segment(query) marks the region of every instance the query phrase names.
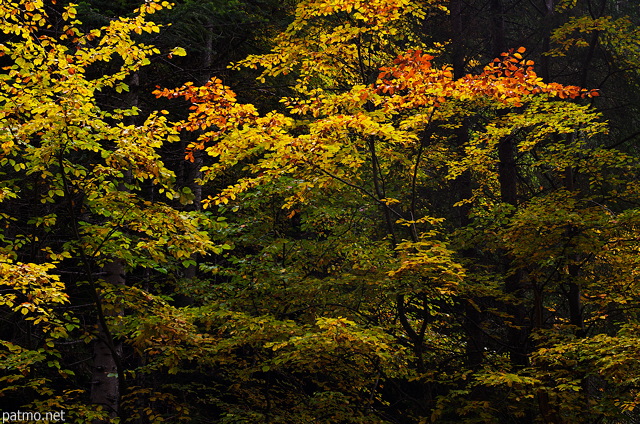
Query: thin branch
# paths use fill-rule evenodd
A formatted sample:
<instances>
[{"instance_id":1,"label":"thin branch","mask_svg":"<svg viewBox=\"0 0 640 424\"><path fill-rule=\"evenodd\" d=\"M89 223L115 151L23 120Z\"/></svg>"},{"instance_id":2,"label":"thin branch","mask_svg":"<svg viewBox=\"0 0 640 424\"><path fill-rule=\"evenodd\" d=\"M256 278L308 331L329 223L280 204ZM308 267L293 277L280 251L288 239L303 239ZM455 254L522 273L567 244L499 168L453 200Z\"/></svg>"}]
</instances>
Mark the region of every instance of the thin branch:
<instances>
[{"instance_id":1,"label":"thin branch","mask_svg":"<svg viewBox=\"0 0 640 424\"><path fill-rule=\"evenodd\" d=\"M416 210L417 186L417 177L419 166L424 148L427 140L430 140L433 133L431 126L433 116L436 110L434 106L428 119L426 131L424 137L421 137L418 151L414 167L411 185L411 201L410 208L411 220L415 222ZM414 222L411 227L411 234L414 242L418 242L418 237L415 224Z\"/></svg>"},{"instance_id":2,"label":"thin branch","mask_svg":"<svg viewBox=\"0 0 640 424\"><path fill-rule=\"evenodd\" d=\"M404 219L404 216L403 216L392 208L387 204L365 188L352 183L330 172L311 162L307 160L303 159L305 163L320 171L330 177L340 182L361 192L372 199L379 204L385 207L392 213L400 219Z\"/></svg>"}]
</instances>

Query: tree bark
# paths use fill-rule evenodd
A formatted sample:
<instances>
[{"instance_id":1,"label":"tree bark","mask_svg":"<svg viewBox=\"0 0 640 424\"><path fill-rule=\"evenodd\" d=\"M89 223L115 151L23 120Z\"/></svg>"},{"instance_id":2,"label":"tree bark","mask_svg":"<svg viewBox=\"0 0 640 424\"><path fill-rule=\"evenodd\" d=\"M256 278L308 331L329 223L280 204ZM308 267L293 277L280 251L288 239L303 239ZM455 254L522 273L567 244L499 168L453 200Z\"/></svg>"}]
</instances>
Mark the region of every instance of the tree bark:
<instances>
[{"instance_id":1,"label":"tree bark","mask_svg":"<svg viewBox=\"0 0 640 424\"><path fill-rule=\"evenodd\" d=\"M91 403L101 405L108 411L111 419L121 415L120 400L124 390L124 378L122 364L122 344L115 341L106 322L107 317L121 315L124 311L115 309L105 309L102 305L102 299L99 294L96 286L92 283L95 299L99 310L98 325L98 336L94 343L93 352L93 367L91 391ZM125 284L125 264L123 260L115 258L103 266L104 280L107 285L114 286L120 286ZM129 108L138 107L139 99L140 73L136 72L131 75L129 83L129 93L124 99ZM119 184L118 190L126 192L125 181L130 181L132 177L130 171L126 170L124 174L124 181ZM135 125L135 116L128 119L127 125ZM107 422L99 420L93 424L102 424Z\"/></svg>"},{"instance_id":2,"label":"tree bark","mask_svg":"<svg viewBox=\"0 0 640 424\"><path fill-rule=\"evenodd\" d=\"M479 369L484 359L484 353L486 345L486 337L481 328L483 318L481 311L476 308L481 304L480 299L474 298L462 299L464 306L464 326L466 338L466 364L472 370ZM465 75L465 56L464 31L465 25L461 0L453 0L450 4L451 11L452 47L452 59L454 78L458 79ZM472 198L472 179L470 171L465 171L453 181L454 203ZM455 142L460 154L464 154L464 147L469 141L469 120L465 117L460 127L455 130ZM458 207L458 219L460 227L465 227L471 224L470 213L472 206L468 203L464 203ZM474 258L474 253L472 249L467 249L461 253L467 258Z\"/></svg>"},{"instance_id":3,"label":"tree bark","mask_svg":"<svg viewBox=\"0 0 640 424\"><path fill-rule=\"evenodd\" d=\"M93 370L91 392L91 401L93 404L102 405L109 413L111 419L118 417L120 412L121 380L123 376L119 375L118 359L114 355L122 356L122 345L114 341L109 331L103 327L101 321L98 325L99 332L98 337L94 343ZM125 281L124 274L124 265L122 261L118 260L114 260L104 266L103 271L106 273L105 278L105 282L111 285L123 285ZM100 420L93 424L102 424L108 422ZM118 311L113 311L108 315L118 314Z\"/></svg>"}]
</instances>

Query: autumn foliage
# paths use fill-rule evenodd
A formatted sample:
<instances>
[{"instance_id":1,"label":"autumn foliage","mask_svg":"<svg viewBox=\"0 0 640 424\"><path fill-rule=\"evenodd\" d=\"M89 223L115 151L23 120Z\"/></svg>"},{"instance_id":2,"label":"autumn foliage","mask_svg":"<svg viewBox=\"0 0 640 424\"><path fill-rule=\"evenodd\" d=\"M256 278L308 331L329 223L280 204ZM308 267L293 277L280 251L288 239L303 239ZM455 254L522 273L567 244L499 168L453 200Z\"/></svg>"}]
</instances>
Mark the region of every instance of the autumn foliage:
<instances>
[{"instance_id":1,"label":"autumn foliage","mask_svg":"<svg viewBox=\"0 0 640 424\"><path fill-rule=\"evenodd\" d=\"M151 21L149 15L171 16L171 3L147 0L127 17L112 18L102 27L89 29L80 22L81 6L21 0L0 3L0 221L0 408L66 409L72 422L368 423L558 423L631 422L639 398L638 365L639 188L637 151L623 147L637 136L620 137L619 123L605 113L612 98L605 89L587 87L588 68L575 80L552 81L549 57L561 58L586 43L585 63L595 60L598 43L611 49L606 57L626 67L636 59L619 55L637 36L630 18L571 18L548 35L546 52L513 43L497 58L451 32L465 16L458 1L297 0L285 30L269 41L270 51L248 56L229 67L253 80L235 91L216 75L202 85L187 81L149 91L140 81L174 67L184 48L161 49L150 40L167 29ZM583 2L559 2L555 14L578 13ZM507 39L494 13L491 43ZM186 1L175 6L183 12L198 6ZM263 95L280 100L274 111Z\"/></svg>"}]
</instances>

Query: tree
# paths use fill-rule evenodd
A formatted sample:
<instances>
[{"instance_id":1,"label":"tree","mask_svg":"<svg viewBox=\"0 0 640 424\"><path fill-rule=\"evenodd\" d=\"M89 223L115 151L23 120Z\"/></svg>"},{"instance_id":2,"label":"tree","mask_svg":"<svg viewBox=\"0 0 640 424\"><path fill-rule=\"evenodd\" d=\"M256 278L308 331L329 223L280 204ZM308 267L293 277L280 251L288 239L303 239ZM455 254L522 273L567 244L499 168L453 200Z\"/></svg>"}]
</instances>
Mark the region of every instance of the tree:
<instances>
[{"instance_id":1,"label":"tree","mask_svg":"<svg viewBox=\"0 0 640 424\"><path fill-rule=\"evenodd\" d=\"M126 400L135 394L132 373L140 364L128 362L120 346L129 336L121 330L129 325L139 332L147 315L167 311L166 301L153 294L154 288L170 283L169 275L191 264L190 255L221 251L211 240L208 231L219 225L216 220L198 213L181 211L180 204L190 203L190 193L174 188L175 175L163 165L159 152L164 143L180 140L161 112L149 113L140 125L126 124L127 117L138 114L138 108L102 109L96 100L98 93L127 91L126 78L148 63L150 56L161 53L156 48L135 41L135 34L159 32L159 26L146 20L147 15L170 5L166 2L146 2L132 17L113 20L103 28L81 32L73 4L65 7L60 17L65 24L51 32L52 9L46 9L40 1L20 1L0 5L1 28L7 39L0 47L5 64L0 79L0 110L2 147L3 241L2 256L4 297L2 313L9 336L3 343L3 380L12 384L2 390L9 405L65 407L76 422L131 416L139 405ZM91 383L82 390L72 388L86 377L76 376L70 364L76 357L86 357L89 345L96 345ZM95 77L90 72L101 63L118 64L113 72ZM90 388L92 400L102 408L90 408L85 394Z\"/></svg>"},{"instance_id":2,"label":"tree","mask_svg":"<svg viewBox=\"0 0 640 424\"><path fill-rule=\"evenodd\" d=\"M98 98L126 105L127 80L161 52L135 38L160 29L144 17L168 4L150 1L129 17L115 19L99 30L81 30L77 22L57 33L46 26L45 11L35 1L3 6L6 70L2 78L3 216L3 322L5 395L30 394L21 404L58 405L75 395L78 421L147 422L206 420L227 423L621 422L636 409L638 239L638 162L612 121L613 147L603 115L594 107L610 103L607 91L579 87L606 73L600 65L635 38L632 19L603 19L604 9L589 18L567 18L589 9L583 2L518 3L528 8L514 21L500 0L471 14L472 2L442 2L300 0L288 28L275 39L272 52L250 56L233 67L258 72L259 93L238 95L218 78L155 90L159 104L180 100L190 108L177 114L105 106ZM188 144L184 157L202 172L202 179L177 183L166 163L183 167L162 144L167 140ZM94 345L106 360L93 369L78 365ZM487 36L445 41L459 29L481 35L482 23L492 23ZM564 61L582 66L573 76L554 83ZM264 94L282 93L279 109L265 113ZM526 24L532 24L538 45L526 49ZM103 378L92 394L72 390ZM204 211L189 203L201 187ZM556 57L539 57L557 41ZM580 61L571 55L582 45L588 49ZM104 405L95 412L87 405L93 400ZM67 6L64 17L73 20L74 8ZM616 61L634 59L617 53Z\"/></svg>"},{"instance_id":3,"label":"tree","mask_svg":"<svg viewBox=\"0 0 640 424\"><path fill-rule=\"evenodd\" d=\"M596 92L544 81L536 74L524 48L505 53L477 74L454 77L452 68L433 66L434 56L407 47L429 48L410 32L426 14L439 12L404 3L370 4L357 8L350 2L300 2L294 22L278 40L273 54L251 57L240 65L264 67L262 78L294 73L297 93L282 100L292 116L276 113L259 116L254 107L237 103L234 94L217 79L200 88L188 84L176 90L158 91L159 96L183 96L193 104L191 116L177 128L206 131L190 148L203 149L216 160L203 168L207 180L233 172L243 177L204 204L250 210L264 195L289 211L271 219L275 234L263 242L263 249L246 257L240 274L229 269L231 284L253 291L257 281L265 288L239 305L255 314L289 316L343 313L362 325L382 326L406 351L412 381L420 382L415 404L402 397L413 386L381 371L384 385L397 387L381 394L377 414L382 417L392 409L383 407L385 401L411 403L410 412L392 411L404 420L430 416L441 421L479 420L485 423L506 415L532 421L536 415L552 421L581 420L571 405L577 401L563 392L573 389L581 374L548 380L544 353L565 347L563 318L551 311L566 311L570 327L582 332L582 296L576 289L588 267L601 268L604 257L592 254L615 237L600 228L612 219L595 194L606 170L609 175L630 172L631 157L597 148L593 140L606 129L594 111L570 99L597 96ZM469 203L471 220L456 230L452 212L419 195L440 198L447 186L438 183L468 172L474 187ZM461 323L449 319L468 303L479 310L483 323L468 321L463 325L479 325L487 335L477 363L465 368L460 347L476 340L465 340ZM474 124L458 149L451 148L449 141L469 117ZM365 222L367 243L355 236L353 221ZM325 244L336 253L319 257L310 268L308 261ZM364 295L355 299L346 289L356 281ZM287 236L287 229L297 225L305 236ZM581 169L580 181L568 177L570 169ZM277 292L277 304L260 302ZM566 279L556 274L563 266L570 270ZM498 400L509 393L511 401L505 405ZM622 278L622 270L610 273L611 278ZM333 208L361 213L336 213ZM261 243L253 236L247 245ZM567 290L565 301L557 296ZM523 228L536 229L525 235ZM554 386L551 381L568 381Z\"/></svg>"}]
</instances>

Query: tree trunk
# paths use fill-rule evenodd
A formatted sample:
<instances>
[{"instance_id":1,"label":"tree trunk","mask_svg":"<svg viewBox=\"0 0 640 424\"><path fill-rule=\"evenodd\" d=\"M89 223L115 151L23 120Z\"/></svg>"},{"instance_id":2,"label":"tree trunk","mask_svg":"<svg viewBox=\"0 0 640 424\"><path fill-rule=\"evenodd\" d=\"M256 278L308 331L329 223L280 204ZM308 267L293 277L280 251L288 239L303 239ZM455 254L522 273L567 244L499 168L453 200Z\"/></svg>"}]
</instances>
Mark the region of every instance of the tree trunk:
<instances>
[{"instance_id":1,"label":"tree trunk","mask_svg":"<svg viewBox=\"0 0 640 424\"><path fill-rule=\"evenodd\" d=\"M122 375L119 375L119 364L122 353L122 345L114 341L108 329L104 329L103 322L98 322L99 332L98 337L94 344L93 370L91 392L91 403L101 405L109 412L109 417L113 419L119 416L120 408L121 384ZM124 276L124 263L119 260L115 260L104 266L105 282L111 285L123 285L125 281ZM105 421L98 421L93 424L107 423ZM111 315L120 313L112 310Z\"/></svg>"},{"instance_id":2,"label":"tree trunk","mask_svg":"<svg viewBox=\"0 0 640 424\"><path fill-rule=\"evenodd\" d=\"M114 340L110 330L106 326L106 317L122 315L122 310L111 309L105 310L100 303L98 309L98 337L94 343L93 370L91 392L91 402L98 405L102 405L109 413L110 419L120 416L120 398L123 394L124 378L121 359L122 355L122 345ZM105 274L104 281L111 286L120 286L125 284L125 265L122 259L113 259L102 268ZM140 73L136 72L131 75L129 83L129 93L125 98L125 103L130 107L138 107L139 100ZM124 181L120 183L118 189L126 192L125 181L130 181L132 177L130 171L126 170L124 174ZM96 302L101 303L102 299L94 286ZM135 125L135 117L131 116L127 121L127 125ZM104 421L98 421L93 424L102 424Z\"/></svg>"},{"instance_id":3,"label":"tree trunk","mask_svg":"<svg viewBox=\"0 0 640 424\"><path fill-rule=\"evenodd\" d=\"M486 338L481 329L483 317L478 307L481 303L479 298L461 299L464 304L464 325L466 340L466 358L467 366L472 370L479 369L484 359L484 353L486 345ZM458 79L465 75L465 57L464 32L465 24L463 19L462 0L453 0L450 4L451 11L452 47L452 59L454 78ZM472 179L470 171L465 171L453 181L454 203L472 198ZM464 154L464 147L469 141L469 120L465 118L460 127L455 130L455 142L460 154ZM469 217L471 207L470 203L464 203L458 207L458 219L460 227L465 227L472 223ZM472 249L466 249L461 253L467 258L471 258L475 255Z\"/></svg>"}]
</instances>

